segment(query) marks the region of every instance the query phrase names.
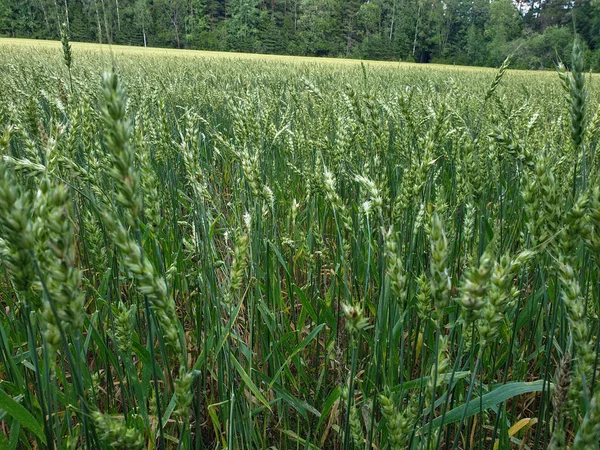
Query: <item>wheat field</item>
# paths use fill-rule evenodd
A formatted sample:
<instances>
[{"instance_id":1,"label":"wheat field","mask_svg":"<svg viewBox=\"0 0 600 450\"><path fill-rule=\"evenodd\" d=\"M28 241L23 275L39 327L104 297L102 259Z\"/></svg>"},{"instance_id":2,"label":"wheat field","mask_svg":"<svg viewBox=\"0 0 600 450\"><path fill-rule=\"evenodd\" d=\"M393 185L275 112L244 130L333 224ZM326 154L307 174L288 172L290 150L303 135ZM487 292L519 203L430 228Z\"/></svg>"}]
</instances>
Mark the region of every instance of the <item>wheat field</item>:
<instances>
[{"instance_id":1,"label":"wheat field","mask_svg":"<svg viewBox=\"0 0 600 450\"><path fill-rule=\"evenodd\" d=\"M593 449L600 442L599 320L600 300L600 113L598 76L586 73L580 46L573 46L573 67L547 72L510 71L509 60L497 70L442 66L138 49L68 43L0 40L0 302L0 449L118 449Z\"/></svg>"}]
</instances>

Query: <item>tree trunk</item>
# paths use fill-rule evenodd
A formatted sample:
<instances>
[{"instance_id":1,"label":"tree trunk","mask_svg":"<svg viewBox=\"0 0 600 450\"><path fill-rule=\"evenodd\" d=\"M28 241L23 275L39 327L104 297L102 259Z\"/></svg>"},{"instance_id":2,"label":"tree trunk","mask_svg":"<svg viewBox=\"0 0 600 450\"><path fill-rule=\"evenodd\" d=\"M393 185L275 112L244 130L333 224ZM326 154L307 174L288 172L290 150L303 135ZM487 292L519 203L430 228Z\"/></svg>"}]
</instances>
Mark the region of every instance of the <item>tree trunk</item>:
<instances>
[{"instance_id":1,"label":"tree trunk","mask_svg":"<svg viewBox=\"0 0 600 450\"><path fill-rule=\"evenodd\" d=\"M117 16L117 20L118 26L119 32L121 28L120 20L120 17L119 4L118 0L115 0Z\"/></svg>"},{"instance_id":2,"label":"tree trunk","mask_svg":"<svg viewBox=\"0 0 600 450\"><path fill-rule=\"evenodd\" d=\"M195 13L193 2L190 0L188 7L188 18L192 19L187 21L187 17L184 23L185 25L185 33L193 35L194 34L195 26L195 21L194 17Z\"/></svg>"},{"instance_id":3,"label":"tree trunk","mask_svg":"<svg viewBox=\"0 0 600 450\"><path fill-rule=\"evenodd\" d=\"M446 33L444 37L442 48L442 53L443 53L446 47L449 40L450 35L452 30L452 21L450 20L449 19L448 24L446 29Z\"/></svg>"},{"instance_id":4,"label":"tree trunk","mask_svg":"<svg viewBox=\"0 0 600 450\"><path fill-rule=\"evenodd\" d=\"M108 22L106 14L106 10L104 0L101 0L103 13L103 16L105 24L105 31L107 34L107 43L110 44L112 43L111 34L112 34L110 29L108 25Z\"/></svg>"},{"instance_id":5,"label":"tree trunk","mask_svg":"<svg viewBox=\"0 0 600 450\"><path fill-rule=\"evenodd\" d=\"M101 21L99 15L98 7L97 2L98 1L94 0L94 3L97 21L98 29L98 36L99 42L101 45L102 41L102 34Z\"/></svg>"},{"instance_id":6,"label":"tree trunk","mask_svg":"<svg viewBox=\"0 0 600 450\"><path fill-rule=\"evenodd\" d=\"M389 41L391 42L393 38L393 34L395 18L396 10L396 0L394 0L393 3L391 19L390 24L390 28Z\"/></svg>"},{"instance_id":7,"label":"tree trunk","mask_svg":"<svg viewBox=\"0 0 600 450\"><path fill-rule=\"evenodd\" d=\"M175 32L177 47L178 49L181 48L180 45L179 31L178 28L177 12L175 11L173 14L173 23Z\"/></svg>"},{"instance_id":8,"label":"tree trunk","mask_svg":"<svg viewBox=\"0 0 600 450\"><path fill-rule=\"evenodd\" d=\"M42 0L39 1L43 14L44 20L46 27L46 28L50 33L50 27L47 15L46 9Z\"/></svg>"},{"instance_id":9,"label":"tree trunk","mask_svg":"<svg viewBox=\"0 0 600 450\"><path fill-rule=\"evenodd\" d=\"M67 29L70 33L69 13L68 4L68 0L64 0L65 6L66 23Z\"/></svg>"},{"instance_id":10,"label":"tree trunk","mask_svg":"<svg viewBox=\"0 0 600 450\"><path fill-rule=\"evenodd\" d=\"M60 8L58 5L57 0L54 0L55 5L55 9L57 24L57 28L58 36L60 36L61 25L60 14Z\"/></svg>"},{"instance_id":11,"label":"tree trunk","mask_svg":"<svg viewBox=\"0 0 600 450\"><path fill-rule=\"evenodd\" d=\"M412 56L414 57L415 54L417 41L419 24L420 20L421 6L420 2L419 4L417 18L415 29L414 41L413 42Z\"/></svg>"}]
</instances>

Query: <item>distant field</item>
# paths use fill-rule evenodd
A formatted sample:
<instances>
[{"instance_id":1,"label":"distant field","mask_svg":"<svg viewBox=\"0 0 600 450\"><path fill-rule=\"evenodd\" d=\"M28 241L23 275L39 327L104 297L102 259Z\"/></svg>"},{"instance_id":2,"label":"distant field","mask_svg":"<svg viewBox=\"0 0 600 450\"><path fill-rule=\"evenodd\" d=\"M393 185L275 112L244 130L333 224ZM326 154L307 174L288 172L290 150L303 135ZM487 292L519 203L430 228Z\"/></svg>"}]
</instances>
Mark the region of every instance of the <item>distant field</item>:
<instances>
[{"instance_id":1,"label":"distant field","mask_svg":"<svg viewBox=\"0 0 600 450\"><path fill-rule=\"evenodd\" d=\"M329 58L322 58L276 55L223 52L190 50L167 49L163 48L147 48L136 46L113 45L93 43L76 43L71 43L75 49L109 54L113 53L117 55L130 55L134 54L145 55L165 55L183 57L233 58L238 58L251 60L278 61L321 62L319 63L333 62L341 64L360 64L360 60ZM0 45L5 45L17 47L26 46L31 46L41 48L53 48L60 49L61 45L59 41L55 41L23 39L0 38ZM370 64L399 66L399 63L377 61L369 61ZM403 63L402 66L420 66L417 64Z\"/></svg>"},{"instance_id":2,"label":"distant field","mask_svg":"<svg viewBox=\"0 0 600 450\"><path fill-rule=\"evenodd\" d=\"M600 108L597 76L587 76L580 49L575 47L573 72L534 72L428 65L74 44L65 53L59 42L0 39L0 449L121 449L527 449L595 449L600 439L600 344Z\"/></svg>"},{"instance_id":3,"label":"distant field","mask_svg":"<svg viewBox=\"0 0 600 450\"><path fill-rule=\"evenodd\" d=\"M238 59L252 61L316 64L324 64L360 66L361 62L368 67L377 68L387 68L397 70L416 70L421 71L442 70L490 73L496 70L492 68L435 64L420 64L405 62L377 61L337 58L325 58L278 55L243 53L155 48L147 48L136 46L129 46L73 42L73 46L76 50L100 54L107 58L111 55L126 57L133 55L157 57L197 58L216 59ZM22 47L28 47L52 49L60 50L60 41L54 41L7 38L0 38L0 46L12 47L16 50ZM534 76L556 76L555 71L540 71L510 70L509 73L517 73Z\"/></svg>"},{"instance_id":4,"label":"distant field","mask_svg":"<svg viewBox=\"0 0 600 450\"><path fill-rule=\"evenodd\" d=\"M356 59L328 58L276 55L241 53L207 51L154 48L147 48L135 46L112 45L92 43L80 43L74 42L73 46L75 50L97 52L107 55L113 54L125 56L130 55L140 55L184 57L189 58L222 58L226 59L235 58L252 60L315 63L326 63L360 65L361 61ZM471 70L484 71L493 70L488 68L431 64L426 65L413 63L380 61L362 61L363 63L373 67L414 68L424 69L439 68L451 68L457 70ZM22 47L53 48L60 49L60 41L4 38L0 38L0 45L9 46L17 48Z\"/></svg>"}]
</instances>

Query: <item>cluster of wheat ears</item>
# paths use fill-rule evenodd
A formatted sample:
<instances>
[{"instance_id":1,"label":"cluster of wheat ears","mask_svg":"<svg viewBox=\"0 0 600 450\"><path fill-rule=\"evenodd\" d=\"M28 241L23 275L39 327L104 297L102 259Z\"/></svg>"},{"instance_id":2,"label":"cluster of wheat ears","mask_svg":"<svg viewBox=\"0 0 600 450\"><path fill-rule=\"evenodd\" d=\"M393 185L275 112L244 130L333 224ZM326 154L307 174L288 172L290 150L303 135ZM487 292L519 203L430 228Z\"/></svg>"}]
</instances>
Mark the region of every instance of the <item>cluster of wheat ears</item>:
<instances>
[{"instance_id":1,"label":"cluster of wheat ears","mask_svg":"<svg viewBox=\"0 0 600 450\"><path fill-rule=\"evenodd\" d=\"M498 71L286 62L153 55L112 58L105 53L73 50L64 33L62 49L1 48L0 91L0 447L8 449L72 448L105 449L311 449L592 449L600 440L599 320L600 300L600 112L595 78L585 74L581 48L576 42L568 69L560 65L556 74L510 72L507 61Z\"/></svg>"}]
</instances>

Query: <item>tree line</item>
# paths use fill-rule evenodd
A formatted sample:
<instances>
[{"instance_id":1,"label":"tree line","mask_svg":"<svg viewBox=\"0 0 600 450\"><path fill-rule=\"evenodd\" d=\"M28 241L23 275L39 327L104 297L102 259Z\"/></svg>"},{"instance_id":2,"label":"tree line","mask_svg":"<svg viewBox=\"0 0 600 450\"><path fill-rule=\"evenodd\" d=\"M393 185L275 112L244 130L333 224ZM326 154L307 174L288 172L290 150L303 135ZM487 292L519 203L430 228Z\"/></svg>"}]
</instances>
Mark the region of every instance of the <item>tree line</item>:
<instances>
[{"instance_id":1,"label":"tree line","mask_svg":"<svg viewBox=\"0 0 600 450\"><path fill-rule=\"evenodd\" d=\"M571 45L576 32L583 39L590 68L600 69L600 0L17 0L0 0L0 36L59 39L61 24L66 23L71 40L146 46L318 56L342 57L491 66L498 66L508 54L513 54L513 67L536 69L553 67L559 59L568 63Z\"/></svg>"}]
</instances>

